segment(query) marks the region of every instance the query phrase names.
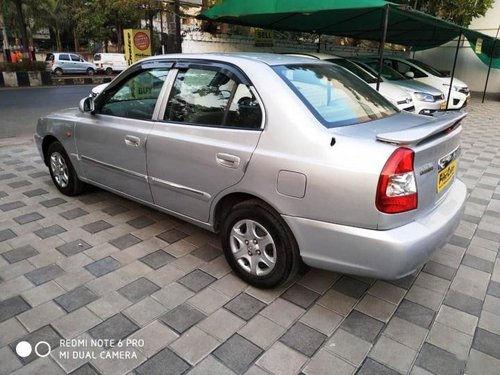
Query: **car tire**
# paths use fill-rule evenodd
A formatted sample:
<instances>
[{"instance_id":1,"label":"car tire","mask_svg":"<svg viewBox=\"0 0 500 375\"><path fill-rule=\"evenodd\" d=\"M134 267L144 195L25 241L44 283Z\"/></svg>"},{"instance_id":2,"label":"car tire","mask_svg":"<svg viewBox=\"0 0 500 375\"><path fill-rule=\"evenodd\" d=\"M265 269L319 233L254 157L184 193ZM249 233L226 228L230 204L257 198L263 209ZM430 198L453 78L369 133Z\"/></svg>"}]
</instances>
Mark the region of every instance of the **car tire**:
<instances>
[{"instance_id":1,"label":"car tire","mask_svg":"<svg viewBox=\"0 0 500 375\"><path fill-rule=\"evenodd\" d=\"M57 68L54 70L54 74L57 76L62 76L63 74L63 70L61 68Z\"/></svg>"},{"instance_id":2,"label":"car tire","mask_svg":"<svg viewBox=\"0 0 500 375\"><path fill-rule=\"evenodd\" d=\"M52 180L58 190L65 195L70 196L80 195L85 189L85 183L79 179L69 158L61 143L57 142L53 142L48 148L46 157L48 162L49 169Z\"/></svg>"},{"instance_id":3,"label":"car tire","mask_svg":"<svg viewBox=\"0 0 500 375\"><path fill-rule=\"evenodd\" d=\"M113 74L113 72L112 68L108 67L107 69L106 67L105 74L109 76Z\"/></svg>"},{"instance_id":4,"label":"car tire","mask_svg":"<svg viewBox=\"0 0 500 375\"><path fill-rule=\"evenodd\" d=\"M302 264L297 243L289 228L279 215L272 208L257 200L250 200L235 205L224 218L221 229L221 238L224 255L234 272L251 285L265 289L285 284L294 277Z\"/></svg>"},{"instance_id":5,"label":"car tire","mask_svg":"<svg viewBox=\"0 0 500 375\"><path fill-rule=\"evenodd\" d=\"M86 71L87 75L92 76L95 74L95 70L91 68L88 68Z\"/></svg>"}]
</instances>

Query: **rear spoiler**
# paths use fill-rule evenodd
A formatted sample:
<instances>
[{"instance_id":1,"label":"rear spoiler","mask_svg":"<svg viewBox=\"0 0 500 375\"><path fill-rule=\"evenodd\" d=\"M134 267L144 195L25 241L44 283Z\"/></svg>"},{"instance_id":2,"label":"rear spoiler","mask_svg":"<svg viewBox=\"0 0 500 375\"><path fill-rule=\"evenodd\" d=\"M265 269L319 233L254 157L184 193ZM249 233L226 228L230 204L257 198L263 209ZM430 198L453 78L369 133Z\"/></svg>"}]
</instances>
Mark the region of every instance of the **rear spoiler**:
<instances>
[{"instance_id":1,"label":"rear spoiler","mask_svg":"<svg viewBox=\"0 0 500 375\"><path fill-rule=\"evenodd\" d=\"M436 135L443 133L448 133L456 129L460 123L468 114L459 112L454 113L446 112L448 113L438 114L428 122L410 129L394 132L382 133L377 135L377 141L399 145L411 145L415 146L423 142Z\"/></svg>"}]
</instances>

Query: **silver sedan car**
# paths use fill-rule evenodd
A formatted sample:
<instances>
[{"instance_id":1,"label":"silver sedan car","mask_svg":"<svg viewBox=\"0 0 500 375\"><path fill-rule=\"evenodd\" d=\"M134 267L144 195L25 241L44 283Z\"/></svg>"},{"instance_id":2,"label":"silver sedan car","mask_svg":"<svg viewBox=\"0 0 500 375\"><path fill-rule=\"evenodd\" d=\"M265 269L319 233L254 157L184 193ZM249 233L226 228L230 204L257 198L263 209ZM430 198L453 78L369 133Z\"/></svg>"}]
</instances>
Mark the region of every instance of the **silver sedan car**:
<instances>
[{"instance_id":1,"label":"silver sedan car","mask_svg":"<svg viewBox=\"0 0 500 375\"><path fill-rule=\"evenodd\" d=\"M120 75L97 96L82 99L80 107L52 114L39 120L35 137L40 154L50 171L54 184L62 193L70 196L81 193L87 184L95 185L157 209L209 230L220 233L226 259L238 276L256 286L266 288L286 282L297 272L302 261L313 267L385 279L401 278L415 271L441 246L458 225L466 196L466 186L456 178L460 146L461 120L466 115L454 113L429 118L401 112L357 77L338 66L305 58L268 54L160 55L138 62Z\"/></svg>"}]
</instances>

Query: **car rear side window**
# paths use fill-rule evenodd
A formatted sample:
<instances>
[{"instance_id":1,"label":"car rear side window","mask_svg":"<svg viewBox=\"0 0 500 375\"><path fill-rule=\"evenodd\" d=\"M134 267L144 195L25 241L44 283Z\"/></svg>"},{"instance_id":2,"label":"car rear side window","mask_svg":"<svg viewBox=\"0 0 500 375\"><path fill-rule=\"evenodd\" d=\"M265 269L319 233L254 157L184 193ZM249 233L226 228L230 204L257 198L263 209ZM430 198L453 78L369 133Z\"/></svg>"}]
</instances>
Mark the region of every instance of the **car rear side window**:
<instances>
[{"instance_id":1,"label":"car rear side window","mask_svg":"<svg viewBox=\"0 0 500 375\"><path fill-rule=\"evenodd\" d=\"M70 58L68 54L62 54L60 55L59 56L59 60L62 61L70 61Z\"/></svg>"},{"instance_id":2,"label":"car rear side window","mask_svg":"<svg viewBox=\"0 0 500 375\"><path fill-rule=\"evenodd\" d=\"M139 71L124 82L109 91L105 91L102 99L98 105L97 113L113 116L137 119L142 120L151 120L158 97L168 74L169 68L158 68Z\"/></svg>"},{"instance_id":3,"label":"car rear side window","mask_svg":"<svg viewBox=\"0 0 500 375\"><path fill-rule=\"evenodd\" d=\"M278 74L290 87L325 127L329 128L353 125L387 117L397 113L398 109L360 79L342 68L331 64L296 64L283 66L275 66L274 69Z\"/></svg>"},{"instance_id":4,"label":"car rear side window","mask_svg":"<svg viewBox=\"0 0 500 375\"><path fill-rule=\"evenodd\" d=\"M82 59L81 60L80 56L72 54L69 56L71 56L71 60L74 61L80 62Z\"/></svg>"},{"instance_id":5,"label":"car rear side window","mask_svg":"<svg viewBox=\"0 0 500 375\"><path fill-rule=\"evenodd\" d=\"M179 71L172 89L164 116L165 121L197 125L216 126L221 126L234 128L257 129L261 127L262 113L259 103L249 87L241 83L218 68L210 68L191 68Z\"/></svg>"}]
</instances>

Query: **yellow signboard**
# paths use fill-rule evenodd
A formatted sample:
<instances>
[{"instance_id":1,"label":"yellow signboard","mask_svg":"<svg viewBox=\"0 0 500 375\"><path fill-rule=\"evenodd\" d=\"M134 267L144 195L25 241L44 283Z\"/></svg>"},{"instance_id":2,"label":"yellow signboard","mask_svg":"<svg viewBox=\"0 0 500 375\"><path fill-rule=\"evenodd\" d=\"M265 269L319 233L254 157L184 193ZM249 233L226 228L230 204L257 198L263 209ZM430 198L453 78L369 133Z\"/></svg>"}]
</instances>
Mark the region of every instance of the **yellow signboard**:
<instances>
[{"instance_id":1,"label":"yellow signboard","mask_svg":"<svg viewBox=\"0 0 500 375\"><path fill-rule=\"evenodd\" d=\"M481 54L482 50L483 39L479 38L477 38L475 50L476 55L477 54Z\"/></svg>"},{"instance_id":2,"label":"yellow signboard","mask_svg":"<svg viewBox=\"0 0 500 375\"><path fill-rule=\"evenodd\" d=\"M125 56L128 66L146 57L151 56L151 38L149 30L131 29L124 29L124 36Z\"/></svg>"},{"instance_id":3,"label":"yellow signboard","mask_svg":"<svg viewBox=\"0 0 500 375\"><path fill-rule=\"evenodd\" d=\"M273 39L273 31L269 30L255 29L255 46L260 47L273 47L274 44Z\"/></svg>"}]
</instances>

